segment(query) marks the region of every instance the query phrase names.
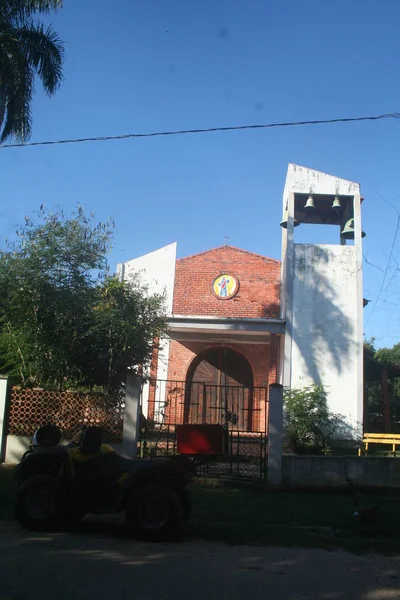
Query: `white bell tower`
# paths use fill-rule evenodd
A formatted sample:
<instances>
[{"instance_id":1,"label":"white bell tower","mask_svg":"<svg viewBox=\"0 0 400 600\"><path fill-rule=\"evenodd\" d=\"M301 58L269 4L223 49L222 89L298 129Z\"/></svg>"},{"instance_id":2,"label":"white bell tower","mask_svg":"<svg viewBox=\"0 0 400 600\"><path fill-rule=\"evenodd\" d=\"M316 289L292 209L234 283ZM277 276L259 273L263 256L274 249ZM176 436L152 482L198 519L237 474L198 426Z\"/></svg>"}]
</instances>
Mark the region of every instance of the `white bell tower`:
<instances>
[{"instance_id":1,"label":"white bell tower","mask_svg":"<svg viewBox=\"0 0 400 600\"><path fill-rule=\"evenodd\" d=\"M362 282L362 240L360 188L359 184L294 164L289 164L283 196L282 247L282 285L281 304L282 318L286 320L284 350L283 385L297 389L313 384L323 384L328 394L328 406L332 412L343 416L348 426L347 432L362 433L363 407L363 305ZM296 226L305 227L313 225L336 226L338 233L338 244L295 244Z\"/></svg>"}]
</instances>

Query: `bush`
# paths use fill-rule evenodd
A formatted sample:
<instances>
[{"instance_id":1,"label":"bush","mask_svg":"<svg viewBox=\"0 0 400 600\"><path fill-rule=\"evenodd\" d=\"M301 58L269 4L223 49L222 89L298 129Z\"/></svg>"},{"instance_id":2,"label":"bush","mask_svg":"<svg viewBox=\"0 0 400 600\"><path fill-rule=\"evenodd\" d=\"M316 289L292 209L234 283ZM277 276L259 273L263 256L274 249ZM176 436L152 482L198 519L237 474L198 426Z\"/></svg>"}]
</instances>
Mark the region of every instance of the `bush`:
<instances>
[{"instance_id":1,"label":"bush","mask_svg":"<svg viewBox=\"0 0 400 600\"><path fill-rule=\"evenodd\" d=\"M327 394L322 384L298 389L285 389L284 394L285 428L285 444L290 451L296 454L310 454L325 455L331 453L334 435L339 425L340 418L329 411L327 405Z\"/></svg>"}]
</instances>

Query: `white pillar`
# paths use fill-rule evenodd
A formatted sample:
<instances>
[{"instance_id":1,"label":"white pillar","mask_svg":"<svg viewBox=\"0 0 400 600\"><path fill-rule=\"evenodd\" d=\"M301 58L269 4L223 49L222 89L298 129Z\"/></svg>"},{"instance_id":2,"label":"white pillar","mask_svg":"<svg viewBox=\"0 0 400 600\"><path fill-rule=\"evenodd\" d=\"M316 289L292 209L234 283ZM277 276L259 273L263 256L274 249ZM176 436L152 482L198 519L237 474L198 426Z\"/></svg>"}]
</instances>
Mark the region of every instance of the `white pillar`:
<instances>
[{"instance_id":1,"label":"white pillar","mask_svg":"<svg viewBox=\"0 0 400 600\"><path fill-rule=\"evenodd\" d=\"M136 374L128 373L126 383L125 406L123 428L123 454L127 457L136 459L138 438L140 422L140 400L142 384L142 378Z\"/></svg>"},{"instance_id":2,"label":"white pillar","mask_svg":"<svg viewBox=\"0 0 400 600\"><path fill-rule=\"evenodd\" d=\"M7 389L8 379L0 379L0 463L5 460L6 447L7 437Z\"/></svg>"},{"instance_id":3,"label":"white pillar","mask_svg":"<svg viewBox=\"0 0 400 600\"><path fill-rule=\"evenodd\" d=\"M292 348L294 308L293 303L294 269L294 219L295 197L294 193L290 193L284 196L284 202L283 207L287 204L288 216L287 228L282 231L283 240L282 245L282 297L281 318L285 319L286 323L285 328L285 334L283 342L283 370L282 379L285 386L290 388L292 376Z\"/></svg>"},{"instance_id":4,"label":"white pillar","mask_svg":"<svg viewBox=\"0 0 400 600\"><path fill-rule=\"evenodd\" d=\"M353 417L354 420L352 424L357 432L358 436L363 436L363 424L364 416L363 412L364 396L364 326L363 317L364 313L363 302L363 287L362 266L363 262L362 249L362 234L361 211L361 198L360 193L354 195L353 203L355 240L354 241L356 253L356 291L357 297L356 330L355 334L356 338L355 349L352 351L356 353L356 363L357 367L356 388L357 400L356 411Z\"/></svg>"},{"instance_id":5,"label":"white pillar","mask_svg":"<svg viewBox=\"0 0 400 600\"><path fill-rule=\"evenodd\" d=\"M282 464L283 442L283 386L277 383L269 385L269 407L268 412L269 416L268 431L268 468L267 472L268 476L268 485L274 486L278 486L282 484Z\"/></svg>"}]
</instances>

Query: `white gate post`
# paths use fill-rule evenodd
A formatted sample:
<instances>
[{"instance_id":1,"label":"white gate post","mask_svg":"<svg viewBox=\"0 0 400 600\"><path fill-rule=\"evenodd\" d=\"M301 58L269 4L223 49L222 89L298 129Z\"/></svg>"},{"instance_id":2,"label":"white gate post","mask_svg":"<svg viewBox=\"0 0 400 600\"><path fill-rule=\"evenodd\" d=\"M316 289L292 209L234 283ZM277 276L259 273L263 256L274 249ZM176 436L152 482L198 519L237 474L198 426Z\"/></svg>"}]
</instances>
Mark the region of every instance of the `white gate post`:
<instances>
[{"instance_id":1,"label":"white gate post","mask_svg":"<svg viewBox=\"0 0 400 600\"><path fill-rule=\"evenodd\" d=\"M0 378L0 463L5 461L5 456L6 452L7 432L7 392L8 380L5 378Z\"/></svg>"},{"instance_id":2,"label":"white gate post","mask_svg":"<svg viewBox=\"0 0 400 600\"><path fill-rule=\"evenodd\" d=\"M283 442L283 386L276 383L269 386L269 408L268 412L269 416L268 431L268 467L267 474L268 484L272 486L278 486L282 484L282 464Z\"/></svg>"},{"instance_id":3,"label":"white gate post","mask_svg":"<svg viewBox=\"0 0 400 600\"><path fill-rule=\"evenodd\" d=\"M123 454L130 458L136 458L139 428L140 424L140 403L142 384L142 378L135 374L128 372L126 382L125 408L124 412L123 433Z\"/></svg>"}]
</instances>

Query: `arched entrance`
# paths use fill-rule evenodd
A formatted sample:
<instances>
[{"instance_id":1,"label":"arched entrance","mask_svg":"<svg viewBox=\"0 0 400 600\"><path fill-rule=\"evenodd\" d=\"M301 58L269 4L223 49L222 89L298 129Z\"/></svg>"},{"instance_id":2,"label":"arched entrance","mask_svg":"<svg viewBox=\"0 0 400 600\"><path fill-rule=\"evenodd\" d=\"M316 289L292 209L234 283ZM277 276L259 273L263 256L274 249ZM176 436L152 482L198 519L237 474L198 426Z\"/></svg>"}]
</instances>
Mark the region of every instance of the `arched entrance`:
<instances>
[{"instance_id":1,"label":"arched entrance","mask_svg":"<svg viewBox=\"0 0 400 600\"><path fill-rule=\"evenodd\" d=\"M197 356L193 361L188 371L186 383L184 422L194 424L228 424L231 428L250 431L252 426L252 400L253 376L250 364L240 353L228 348L213 348Z\"/></svg>"}]
</instances>

